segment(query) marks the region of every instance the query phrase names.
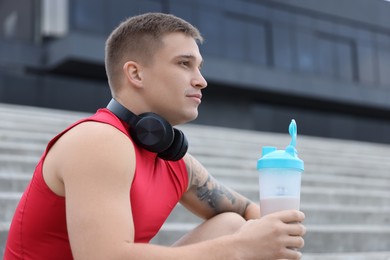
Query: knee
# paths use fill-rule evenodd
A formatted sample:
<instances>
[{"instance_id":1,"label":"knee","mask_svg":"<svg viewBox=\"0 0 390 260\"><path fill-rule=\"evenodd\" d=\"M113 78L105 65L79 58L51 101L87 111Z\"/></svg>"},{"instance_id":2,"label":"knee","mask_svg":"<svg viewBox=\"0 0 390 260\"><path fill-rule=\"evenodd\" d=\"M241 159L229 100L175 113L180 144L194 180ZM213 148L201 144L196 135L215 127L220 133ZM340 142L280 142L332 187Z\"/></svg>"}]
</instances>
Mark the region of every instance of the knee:
<instances>
[{"instance_id":1,"label":"knee","mask_svg":"<svg viewBox=\"0 0 390 260\"><path fill-rule=\"evenodd\" d=\"M235 213L229 212L221 213L205 221L200 225L190 232L185 235L173 245L175 246L179 246L196 243L202 241L204 241L218 237L226 235L230 235L236 232L243 226L246 221L243 217Z\"/></svg>"},{"instance_id":2,"label":"knee","mask_svg":"<svg viewBox=\"0 0 390 260\"><path fill-rule=\"evenodd\" d=\"M232 212L227 212L219 214L218 215L214 217L220 226L225 228L227 233L233 233L237 231L245 224L246 220L240 215L236 213Z\"/></svg>"}]
</instances>

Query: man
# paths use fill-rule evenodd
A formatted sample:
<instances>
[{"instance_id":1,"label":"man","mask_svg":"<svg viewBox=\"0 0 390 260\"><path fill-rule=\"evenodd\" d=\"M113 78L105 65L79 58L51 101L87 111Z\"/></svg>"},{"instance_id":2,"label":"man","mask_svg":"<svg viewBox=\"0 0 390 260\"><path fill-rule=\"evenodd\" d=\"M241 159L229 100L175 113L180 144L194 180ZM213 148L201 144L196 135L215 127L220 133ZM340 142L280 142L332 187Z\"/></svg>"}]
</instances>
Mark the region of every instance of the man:
<instances>
[{"instance_id":1,"label":"man","mask_svg":"<svg viewBox=\"0 0 390 260\"><path fill-rule=\"evenodd\" d=\"M49 144L36 169L32 181L23 196L16 212L11 226L4 259L225 259L299 259L301 255L296 249L303 246L304 225L300 224L305 217L300 211L285 211L269 215L260 219L260 208L242 196L218 183L195 158L188 154L185 135L170 126L191 121L197 117L203 90L207 84L200 71L202 60L197 43L202 43L202 38L197 29L188 23L172 15L150 13L131 18L120 24L108 38L106 46L106 70L113 99L106 109L101 109L92 117L79 121L54 138ZM178 201L192 212L205 219L205 222L186 235L170 247L148 244Z\"/></svg>"}]
</instances>

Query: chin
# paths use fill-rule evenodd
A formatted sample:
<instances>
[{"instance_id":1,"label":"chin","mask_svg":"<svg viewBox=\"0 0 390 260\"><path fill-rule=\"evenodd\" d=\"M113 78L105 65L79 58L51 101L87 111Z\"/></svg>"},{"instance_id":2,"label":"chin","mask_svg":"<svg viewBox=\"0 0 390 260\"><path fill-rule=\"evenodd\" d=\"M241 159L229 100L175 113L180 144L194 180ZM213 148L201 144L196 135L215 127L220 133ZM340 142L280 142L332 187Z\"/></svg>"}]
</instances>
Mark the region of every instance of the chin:
<instances>
[{"instance_id":1,"label":"chin","mask_svg":"<svg viewBox=\"0 0 390 260\"><path fill-rule=\"evenodd\" d=\"M188 123L194 120L198 117L198 113L197 112L195 113L188 114L182 117L180 121L178 121L173 125L178 125Z\"/></svg>"},{"instance_id":2,"label":"chin","mask_svg":"<svg viewBox=\"0 0 390 260\"><path fill-rule=\"evenodd\" d=\"M196 111L196 113L195 111L187 121L189 122L195 120L198 116L198 111Z\"/></svg>"}]
</instances>

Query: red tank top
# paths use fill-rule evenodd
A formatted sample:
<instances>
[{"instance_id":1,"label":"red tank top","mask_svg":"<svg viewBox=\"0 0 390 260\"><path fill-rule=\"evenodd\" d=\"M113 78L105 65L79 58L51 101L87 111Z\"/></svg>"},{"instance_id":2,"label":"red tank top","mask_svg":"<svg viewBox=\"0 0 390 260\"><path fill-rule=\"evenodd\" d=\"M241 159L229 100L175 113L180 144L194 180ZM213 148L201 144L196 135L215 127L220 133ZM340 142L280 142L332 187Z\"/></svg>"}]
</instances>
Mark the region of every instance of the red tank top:
<instances>
[{"instance_id":1,"label":"red tank top","mask_svg":"<svg viewBox=\"0 0 390 260\"><path fill-rule=\"evenodd\" d=\"M126 124L118 119L107 109L99 109L95 115L75 123L50 141L35 170L31 181L25 191L18 205L10 228L4 256L4 260L21 259L73 259L70 247L66 225L65 198L57 195L51 191L44 181L42 173L42 165L48 151L59 138L71 128L85 121L95 121L110 124L118 129L130 138ZM172 210L176 205L187 188L188 182L187 172L183 159L175 162L161 160L156 154L135 145L136 159L136 166L134 178L130 192L130 196L135 232L134 242L145 243L150 241L159 230Z\"/></svg>"}]
</instances>

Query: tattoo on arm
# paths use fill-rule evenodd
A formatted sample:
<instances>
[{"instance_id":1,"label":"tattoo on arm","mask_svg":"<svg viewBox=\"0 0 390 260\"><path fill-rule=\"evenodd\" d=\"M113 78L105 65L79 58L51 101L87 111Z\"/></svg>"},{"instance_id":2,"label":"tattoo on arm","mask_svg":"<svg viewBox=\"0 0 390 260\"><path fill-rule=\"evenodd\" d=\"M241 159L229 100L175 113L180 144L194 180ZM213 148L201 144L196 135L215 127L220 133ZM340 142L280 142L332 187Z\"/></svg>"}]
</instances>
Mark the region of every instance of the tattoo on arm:
<instances>
[{"instance_id":1,"label":"tattoo on arm","mask_svg":"<svg viewBox=\"0 0 390 260\"><path fill-rule=\"evenodd\" d=\"M223 211L219 208L222 206L220 202L226 200L232 205L236 203L236 199L230 191L223 186L221 185L216 185L215 180L210 176L209 175L205 183L201 185L196 188L196 193L199 199L203 201L206 201L210 207L214 209L217 213Z\"/></svg>"},{"instance_id":2,"label":"tattoo on arm","mask_svg":"<svg viewBox=\"0 0 390 260\"><path fill-rule=\"evenodd\" d=\"M187 164L187 169L189 173L190 179L190 185L189 189L193 191L199 200L207 204L210 208L216 214L229 211L232 212L236 212L241 215L244 216L246 209L251 202L247 199L226 187L211 176L201 164L190 157L190 161Z\"/></svg>"}]
</instances>

